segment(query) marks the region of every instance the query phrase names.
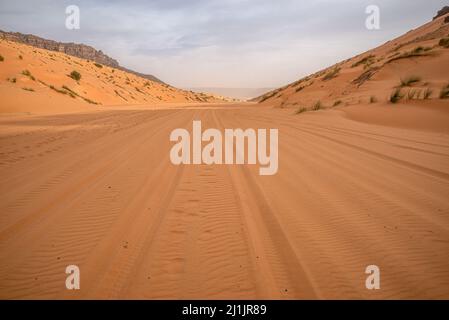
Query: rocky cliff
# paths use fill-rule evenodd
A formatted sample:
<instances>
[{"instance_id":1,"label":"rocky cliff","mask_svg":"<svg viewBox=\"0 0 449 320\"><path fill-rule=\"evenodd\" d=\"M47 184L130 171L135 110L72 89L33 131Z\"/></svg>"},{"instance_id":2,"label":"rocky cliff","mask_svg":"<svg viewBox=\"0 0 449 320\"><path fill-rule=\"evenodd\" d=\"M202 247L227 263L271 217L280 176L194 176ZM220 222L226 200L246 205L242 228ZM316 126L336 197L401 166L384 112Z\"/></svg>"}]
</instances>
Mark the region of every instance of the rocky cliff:
<instances>
[{"instance_id":1,"label":"rocky cliff","mask_svg":"<svg viewBox=\"0 0 449 320\"><path fill-rule=\"evenodd\" d=\"M30 34L24 34L16 32L7 32L0 30L0 39L5 39L11 41L22 43L39 48L48 50L61 52L73 56L92 61L108 66L126 71L147 79L161 83L163 83L162 81L152 75L143 74L126 68L119 65L118 61L108 56L101 51L87 45L74 43L64 43L46 39Z\"/></svg>"},{"instance_id":2,"label":"rocky cliff","mask_svg":"<svg viewBox=\"0 0 449 320\"><path fill-rule=\"evenodd\" d=\"M434 20L449 13L449 6L446 6L444 7L440 10L439 10L437 14L433 19Z\"/></svg>"}]
</instances>

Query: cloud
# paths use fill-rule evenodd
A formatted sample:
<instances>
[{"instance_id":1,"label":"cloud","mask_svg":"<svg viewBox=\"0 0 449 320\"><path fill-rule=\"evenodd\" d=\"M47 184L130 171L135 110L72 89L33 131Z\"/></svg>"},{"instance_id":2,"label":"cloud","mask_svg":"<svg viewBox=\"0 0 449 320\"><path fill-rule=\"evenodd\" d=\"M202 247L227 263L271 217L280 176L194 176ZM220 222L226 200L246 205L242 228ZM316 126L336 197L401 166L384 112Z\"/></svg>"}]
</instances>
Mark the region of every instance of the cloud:
<instances>
[{"instance_id":1,"label":"cloud","mask_svg":"<svg viewBox=\"0 0 449 320\"><path fill-rule=\"evenodd\" d=\"M86 43L100 49L120 61L122 65L141 71L154 74L169 83L184 87L207 86L238 87L275 87L294 80L301 76L378 45L429 20L445 4L443 0L418 1L396 0L320 0L310 1L288 0L230 0L226 1L210 0L106 1L68 0L58 1L42 0L31 5L29 1L17 0L0 3L0 28L34 34L61 41L70 41ZM381 31L369 31L364 28L365 6L376 3L381 9ZM71 4L77 4L81 10L81 31L69 31L64 28L65 7Z\"/></svg>"}]
</instances>

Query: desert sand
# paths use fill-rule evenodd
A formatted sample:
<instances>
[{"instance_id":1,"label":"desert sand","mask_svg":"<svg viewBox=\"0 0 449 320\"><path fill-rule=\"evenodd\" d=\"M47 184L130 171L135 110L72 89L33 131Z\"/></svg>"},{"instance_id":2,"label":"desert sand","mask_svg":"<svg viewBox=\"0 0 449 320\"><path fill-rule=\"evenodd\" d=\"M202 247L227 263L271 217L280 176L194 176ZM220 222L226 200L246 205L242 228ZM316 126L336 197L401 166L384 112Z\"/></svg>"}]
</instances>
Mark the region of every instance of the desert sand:
<instances>
[{"instance_id":1,"label":"desert sand","mask_svg":"<svg viewBox=\"0 0 449 320\"><path fill-rule=\"evenodd\" d=\"M1 175L0 298L344 298L449 298L449 166L449 112L418 106L428 119L439 118L443 125L411 130L402 116L410 112L407 106L399 107L393 115L382 109L375 124L366 122L350 107L295 116L287 111L253 105L231 105L161 110L118 110L43 116L9 115L0 118ZM172 129L191 126L193 118L201 120L205 128L246 127L271 128L275 122L279 129L279 172L273 176L259 176L256 166L229 166L223 165L173 166L168 159L170 144L168 137ZM65 266L75 264L81 268L81 291L65 290ZM365 266L377 264L382 272L381 290L365 290ZM381 125L381 114L389 125ZM372 106L358 106L371 112Z\"/></svg>"},{"instance_id":2,"label":"desert sand","mask_svg":"<svg viewBox=\"0 0 449 320\"><path fill-rule=\"evenodd\" d=\"M449 299L449 103L440 93L449 82L449 50L437 42L449 34L449 24L443 25L443 17L371 51L350 59L330 68L260 97L253 103L228 103L225 98L198 94L151 82L108 67L98 67L91 62L6 41L0 41L0 53L4 59L0 64L0 298L5 299L193 299L415 299L420 298ZM171 131L178 128L191 128L193 120L201 120L204 128L277 128L279 132L279 168L276 175L260 176L257 165L174 165L169 161ZM81 290L67 290L65 268L73 264L79 266L81 273ZM381 290L367 290L365 268L369 265L378 265L381 273ZM390 101L391 92L400 88L403 95L395 102ZM83 75L79 82L67 76L75 68ZM416 77L409 83L399 85L406 77ZM318 101L322 104L318 109L310 106Z\"/></svg>"}]
</instances>

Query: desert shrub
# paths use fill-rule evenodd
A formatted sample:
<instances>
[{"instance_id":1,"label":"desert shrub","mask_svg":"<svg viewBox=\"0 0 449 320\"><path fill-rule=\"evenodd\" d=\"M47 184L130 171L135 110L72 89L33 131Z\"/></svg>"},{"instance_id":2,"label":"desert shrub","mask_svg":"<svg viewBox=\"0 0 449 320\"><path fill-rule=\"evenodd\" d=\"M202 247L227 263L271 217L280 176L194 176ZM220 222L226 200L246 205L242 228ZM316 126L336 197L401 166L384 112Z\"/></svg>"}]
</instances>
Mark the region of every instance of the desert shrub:
<instances>
[{"instance_id":1,"label":"desert shrub","mask_svg":"<svg viewBox=\"0 0 449 320\"><path fill-rule=\"evenodd\" d=\"M3 62L4 60L4 58L1 54L0 56L0 62Z\"/></svg>"},{"instance_id":2,"label":"desert shrub","mask_svg":"<svg viewBox=\"0 0 449 320\"><path fill-rule=\"evenodd\" d=\"M103 68L103 65L102 65L98 63L94 63L94 65L98 68Z\"/></svg>"},{"instance_id":3,"label":"desert shrub","mask_svg":"<svg viewBox=\"0 0 449 320\"><path fill-rule=\"evenodd\" d=\"M341 68L337 67L327 73L323 78L323 80L327 81L328 80L335 78L338 74L340 72Z\"/></svg>"},{"instance_id":4,"label":"desert shrub","mask_svg":"<svg viewBox=\"0 0 449 320\"><path fill-rule=\"evenodd\" d=\"M354 68L358 66L363 64L368 65L369 65L375 62L374 61L375 55L370 54L369 56L365 57L360 60L356 62L352 65L352 68Z\"/></svg>"},{"instance_id":5,"label":"desert shrub","mask_svg":"<svg viewBox=\"0 0 449 320\"><path fill-rule=\"evenodd\" d=\"M365 82L371 79L375 73L376 74L380 69L380 67L372 67L367 70L363 72L360 76L353 80L352 83L358 85L359 87Z\"/></svg>"},{"instance_id":6,"label":"desert shrub","mask_svg":"<svg viewBox=\"0 0 449 320\"><path fill-rule=\"evenodd\" d=\"M90 104L93 104L98 105L99 103L92 100L88 98L82 97L84 100Z\"/></svg>"},{"instance_id":7,"label":"desert shrub","mask_svg":"<svg viewBox=\"0 0 449 320\"><path fill-rule=\"evenodd\" d=\"M75 80L78 81L81 79L81 75L77 70L76 72L75 70L71 72L69 76L71 76L69 77Z\"/></svg>"},{"instance_id":8,"label":"desert shrub","mask_svg":"<svg viewBox=\"0 0 449 320\"><path fill-rule=\"evenodd\" d=\"M52 85L50 85L49 88L59 93L63 94L67 94L68 92L64 90L59 89L55 87Z\"/></svg>"},{"instance_id":9,"label":"desert shrub","mask_svg":"<svg viewBox=\"0 0 449 320\"><path fill-rule=\"evenodd\" d=\"M24 70L23 69L22 74L28 77L32 80L35 81L35 77L33 76L29 70Z\"/></svg>"},{"instance_id":10,"label":"desert shrub","mask_svg":"<svg viewBox=\"0 0 449 320\"><path fill-rule=\"evenodd\" d=\"M442 38L441 40L440 38L439 45L440 46L441 46L445 48L449 48L449 38Z\"/></svg>"},{"instance_id":11,"label":"desert shrub","mask_svg":"<svg viewBox=\"0 0 449 320\"><path fill-rule=\"evenodd\" d=\"M323 105L322 105L321 101L318 101L314 103L311 109L311 110L315 111L323 109Z\"/></svg>"},{"instance_id":12,"label":"desert shrub","mask_svg":"<svg viewBox=\"0 0 449 320\"><path fill-rule=\"evenodd\" d=\"M441 89L440 94L440 99L448 99L449 97L449 84L447 85Z\"/></svg>"},{"instance_id":13,"label":"desert shrub","mask_svg":"<svg viewBox=\"0 0 449 320\"><path fill-rule=\"evenodd\" d=\"M426 88L424 91L423 95L423 99L426 100L430 98L433 92L430 88Z\"/></svg>"},{"instance_id":14,"label":"desert shrub","mask_svg":"<svg viewBox=\"0 0 449 320\"><path fill-rule=\"evenodd\" d=\"M403 93L402 95L401 90L402 89L398 88L394 90L390 96L390 102L392 103L396 103L402 99L403 97Z\"/></svg>"},{"instance_id":15,"label":"desert shrub","mask_svg":"<svg viewBox=\"0 0 449 320\"><path fill-rule=\"evenodd\" d=\"M410 77L403 78L401 79L400 84L401 87L406 87L410 86L415 83L417 83L421 81L421 78L417 76L408 76Z\"/></svg>"},{"instance_id":16,"label":"desert shrub","mask_svg":"<svg viewBox=\"0 0 449 320\"><path fill-rule=\"evenodd\" d=\"M341 104L343 102L340 100L338 100L334 102L333 107L335 107Z\"/></svg>"},{"instance_id":17,"label":"desert shrub","mask_svg":"<svg viewBox=\"0 0 449 320\"><path fill-rule=\"evenodd\" d=\"M428 56L432 54L433 53L429 52L431 49L432 48L428 48L418 47L408 52L405 52L401 54L391 57L386 63L390 63L397 60L405 59L415 57L419 57Z\"/></svg>"},{"instance_id":18,"label":"desert shrub","mask_svg":"<svg viewBox=\"0 0 449 320\"><path fill-rule=\"evenodd\" d=\"M307 108L303 107L301 107L297 109L295 113L295 114L299 114L303 113L307 111Z\"/></svg>"},{"instance_id":19,"label":"desert shrub","mask_svg":"<svg viewBox=\"0 0 449 320\"><path fill-rule=\"evenodd\" d=\"M22 60L23 60L23 56L21 55L19 55L19 59Z\"/></svg>"},{"instance_id":20,"label":"desert shrub","mask_svg":"<svg viewBox=\"0 0 449 320\"><path fill-rule=\"evenodd\" d=\"M260 103L265 101L273 97L277 94L277 90L275 91L274 91L270 93L266 94L263 96L262 97L259 102L260 102Z\"/></svg>"},{"instance_id":21,"label":"desert shrub","mask_svg":"<svg viewBox=\"0 0 449 320\"><path fill-rule=\"evenodd\" d=\"M376 103L378 101L376 97L375 96L371 96L370 99L370 101L368 102L372 103Z\"/></svg>"},{"instance_id":22,"label":"desert shrub","mask_svg":"<svg viewBox=\"0 0 449 320\"><path fill-rule=\"evenodd\" d=\"M36 91L32 88L29 88L25 87L21 89L23 89L23 90L32 92Z\"/></svg>"}]
</instances>

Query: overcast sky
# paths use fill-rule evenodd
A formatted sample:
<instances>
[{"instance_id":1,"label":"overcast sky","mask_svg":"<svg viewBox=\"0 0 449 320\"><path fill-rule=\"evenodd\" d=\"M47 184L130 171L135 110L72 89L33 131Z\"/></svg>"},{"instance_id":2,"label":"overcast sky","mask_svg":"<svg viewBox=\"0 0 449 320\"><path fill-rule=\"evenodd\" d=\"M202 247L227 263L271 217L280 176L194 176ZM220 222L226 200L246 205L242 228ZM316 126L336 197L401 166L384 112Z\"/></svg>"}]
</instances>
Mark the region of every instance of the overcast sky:
<instances>
[{"instance_id":1,"label":"overcast sky","mask_svg":"<svg viewBox=\"0 0 449 320\"><path fill-rule=\"evenodd\" d=\"M81 1L69 0L0 0L0 29L33 34L58 41L83 43L91 45L118 60L120 64L140 72L153 74L168 83L180 87L278 87L317 70L381 44L430 20L449 1L439 0L222 0L138 0L134 1L100 0ZM372 31L365 29L365 8L370 4L378 5L381 10L381 30ZM81 11L81 30L66 30L65 25L65 7L72 4L78 5Z\"/></svg>"}]
</instances>

